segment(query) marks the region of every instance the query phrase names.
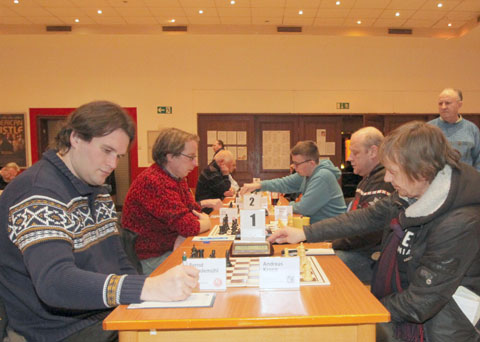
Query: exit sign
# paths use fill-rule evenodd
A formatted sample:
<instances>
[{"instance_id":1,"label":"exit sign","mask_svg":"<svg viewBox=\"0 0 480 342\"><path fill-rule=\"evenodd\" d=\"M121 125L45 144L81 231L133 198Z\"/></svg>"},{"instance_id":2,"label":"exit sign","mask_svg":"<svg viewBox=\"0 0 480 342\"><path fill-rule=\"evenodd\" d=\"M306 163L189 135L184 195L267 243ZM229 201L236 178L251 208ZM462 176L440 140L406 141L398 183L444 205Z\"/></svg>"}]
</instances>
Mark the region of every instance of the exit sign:
<instances>
[{"instance_id":1,"label":"exit sign","mask_svg":"<svg viewBox=\"0 0 480 342\"><path fill-rule=\"evenodd\" d=\"M336 109L349 109L349 103L347 102L337 102L336 105Z\"/></svg>"},{"instance_id":2,"label":"exit sign","mask_svg":"<svg viewBox=\"0 0 480 342\"><path fill-rule=\"evenodd\" d=\"M172 106L157 106L157 114L172 114Z\"/></svg>"}]
</instances>

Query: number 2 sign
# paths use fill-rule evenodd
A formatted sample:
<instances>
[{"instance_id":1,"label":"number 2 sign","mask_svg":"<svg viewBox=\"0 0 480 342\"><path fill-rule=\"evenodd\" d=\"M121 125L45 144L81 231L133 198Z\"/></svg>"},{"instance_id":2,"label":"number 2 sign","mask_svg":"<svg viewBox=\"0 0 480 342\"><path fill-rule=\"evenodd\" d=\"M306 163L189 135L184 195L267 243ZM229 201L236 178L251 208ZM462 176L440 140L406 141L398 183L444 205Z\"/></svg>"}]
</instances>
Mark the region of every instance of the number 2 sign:
<instances>
[{"instance_id":1,"label":"number 2 sign","mask_svg":"<svg viewBox=\"0 0 480 342\"><path fill-rule=\"evenodd\" d=\"M252 194L244 195L243 200L243 209L249 210L260 209L262 208L261 198L261 194L259 193L256 193Z\"/></svg>"}]
</instances>

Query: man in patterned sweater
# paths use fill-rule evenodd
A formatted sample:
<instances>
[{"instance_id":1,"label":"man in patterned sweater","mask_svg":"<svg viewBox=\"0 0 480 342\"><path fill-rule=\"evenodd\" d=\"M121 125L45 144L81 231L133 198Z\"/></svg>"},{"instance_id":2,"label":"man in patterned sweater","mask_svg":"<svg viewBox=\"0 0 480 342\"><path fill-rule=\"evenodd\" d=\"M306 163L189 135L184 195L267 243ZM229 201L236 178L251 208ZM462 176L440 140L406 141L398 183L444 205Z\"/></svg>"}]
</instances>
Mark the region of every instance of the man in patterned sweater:
<instances>
[{"instance_id":1,"label":"man in patterned sweater","mask_svg":"<svg viewBox=\"0 0 480 342\"><path fill-rule=\"evenodd\" d=\"M202 206L220 207L222 202L218 199L214 200L204 200L200 203L196 203L189 189L185 178L197 165L198 136L194 135L175 128L168 128L161 131L154 144L152 154L155 163L139 175L132 184L125 200L122 215L122 223L124 227L137 233L138 235L135 248L141 263L144 274L149 274L158 267L179 244L187 237L209 230L211 226L208 215L200 212Z\"/></svg>"},{"instance_id":2,"label":"man in patterned sweater","mask_svg":"<svg viewBox=\"0 0 480 342\"><path fill-rule=\"evenodd\" d=\"M374 127L365 127L352 134L350 145L350 154L348 159L351 163L354 170L354 173L363 177L362 181L358 184L354 200L349 205L348 210L355 210L364 208L391 194L394 190L392 185L384 181L385 171L384 167L380 164L378 156L378 150L384 138L382 133ZM361 281L369 283L372 277L372 269L374 261L371 256L380 250L380 246L382 238L382 230L375 232L334 240L332 244L338 257L352 270Z\"/></svg>"},{"instance_id":3,"label":"man in patterned sweater","mask_svg":"<svg viewBox=\"0 0 480 342\"><path fill-rule=\"evenodd\" d=\"M0 249L2 253L0 260L0 295L6 307L10 327L30 341L116 341L117 333L113 331L102 331L102 321L113 307L143 300L179 300L187 297L198 282L198 271L193 268L180 265L157 277L147 278L138 274L128 260L122 248L117 227L117 217L112 200L103 186L106 178L117 166L119 157L124 155L134 137L135 128L132 121L122 108L110 102L98 101L81 106L71 114L56 138L57 150L48 150L42 159L11 182L2 195L0 207Z\"/></svg>"}]
</instances>

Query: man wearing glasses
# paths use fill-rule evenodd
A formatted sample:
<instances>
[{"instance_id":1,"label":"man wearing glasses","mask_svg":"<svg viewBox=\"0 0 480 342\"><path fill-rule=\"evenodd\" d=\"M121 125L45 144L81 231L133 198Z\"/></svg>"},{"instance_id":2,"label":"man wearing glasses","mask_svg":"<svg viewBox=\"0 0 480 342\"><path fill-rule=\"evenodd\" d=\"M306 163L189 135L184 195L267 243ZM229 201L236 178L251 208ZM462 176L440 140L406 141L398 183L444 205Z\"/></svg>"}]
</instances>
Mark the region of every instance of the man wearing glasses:
<instances>
[{"instance_id":1,"label":"man wearing glasses","mask_svg":"<svg viewBox=\"0 0 480 342\"><path fill-rule=\"evenodd\" d=\"M127 195L123 209L122 222L124 227L137 233L138 237L135 246L137 255L140 260L144 274L151 274L186 237L193 236L211 229L210 219L207 214L201 212L201 207L216 207L221 206L221 200L205 200L200 203L196 203L189 189L185 178L197 165L197 158L198 136L183 131L175 128L168 128L161 131L153 146L152 155L155 163L137 177L132 184Z\"/></svg>"},{"instance_id":2,"label":"man wearing glasses","mask_svg":"<svg viewBox=\"0 0 480 342\"><path fill-rule=\"evenodd\" d=\"M299 141L291 150L292 163L295 167L296 173L290 175L285 177L271 180L262 181L258 183L248 183L243 186L240 191L241 195L257 190L270 191L284 193L302 193L300 201L290 203L293 207L293 212L310 217L310 222L313 223L323 219L336 216L345 212L346 207L342 191L337 181L341 174L340 170L332 164L331 160L319 160L319 154L317 146L314 141Z\"/></svg>"}]
</instances>

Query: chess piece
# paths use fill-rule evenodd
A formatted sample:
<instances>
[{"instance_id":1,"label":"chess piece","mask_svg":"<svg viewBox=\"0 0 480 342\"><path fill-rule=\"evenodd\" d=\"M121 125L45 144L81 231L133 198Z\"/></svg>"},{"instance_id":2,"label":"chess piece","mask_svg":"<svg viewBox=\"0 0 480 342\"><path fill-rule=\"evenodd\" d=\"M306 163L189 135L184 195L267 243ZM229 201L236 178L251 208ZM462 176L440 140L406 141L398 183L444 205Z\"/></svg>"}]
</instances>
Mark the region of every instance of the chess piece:
<instances>
[{"instance_id":1,"label":"chess piece","mask_svg":"<svg viewBox=\"0 0 480 342\"><path fill-rule=\"evenodd\" d=\"M232 222L232 229L231 233L232 235L236 235L238 232L238 220L236 219L235 218Z\"/></svg>"},{"instance_id":2,"label":"chess piece","mask_svg":"<svg viewBox=\"0 0 480 342\"><path fill-rule=\"evenodd\" d=\"M198 255L199 258L204 258L204 249L200 249Z\"/></svg>"},{"instance_id":3,"label":"chess piece","mask_svg":"<svg viewBox=\"0 0 480 342\"><path fill-rule=\"evenodd\" d=\"M289 253L289 248L285 248L284 251L284 257L289 257L290 256Z\"/></svg>"},{"instance_id":4,"label":"chess piece","mask_svg":"<svg viewBox=\"0 0 480 342\"><path fill-rule=\"evenodd\" d=\"M221 226L220 227L219 233L222 235L223 235L227 234L229 227L228 221L228 217L226 214L223 218L223 222Z\"/></svg>"},{"instance_id":5,"label":"chess piece","mask_svg":"<svg viewBox=\"0 0 480 342\"><path fill-rule=\"evenodd\" d=\"M193 245L191 251L190 259L191 258L197 258L198 256L198 249L194 246L196 245Z\"/></svg>"},{"instance_id":6,"label":"chess piece","mask_svg":"<svg viewBox=\"0 0 480 342\"><path fill-rule=\"evenodd\" d=\"M225 254L226 260L226 267L231 267L233 266L230 260L230 253L228 249Z\"/></svg>"},{"instance_id":7,"label":"chess piece","mask_svg":"<svg viewBox=\"0 0 480 342\"><path fill-rule=\"evenodd\" d=\"M233 208L233 201L231 201L229 205L229 208Z\"/></svg>"},{"instance_id":8,"label":"chess piece","mask_svg":"<svg viewBox=\"0 0 480 342\"><path fill-rule=\"evenodd\" d=\"M209 258L216 258L216 252L213 248L209 256Z\"/></svg>"}]
</instances>

